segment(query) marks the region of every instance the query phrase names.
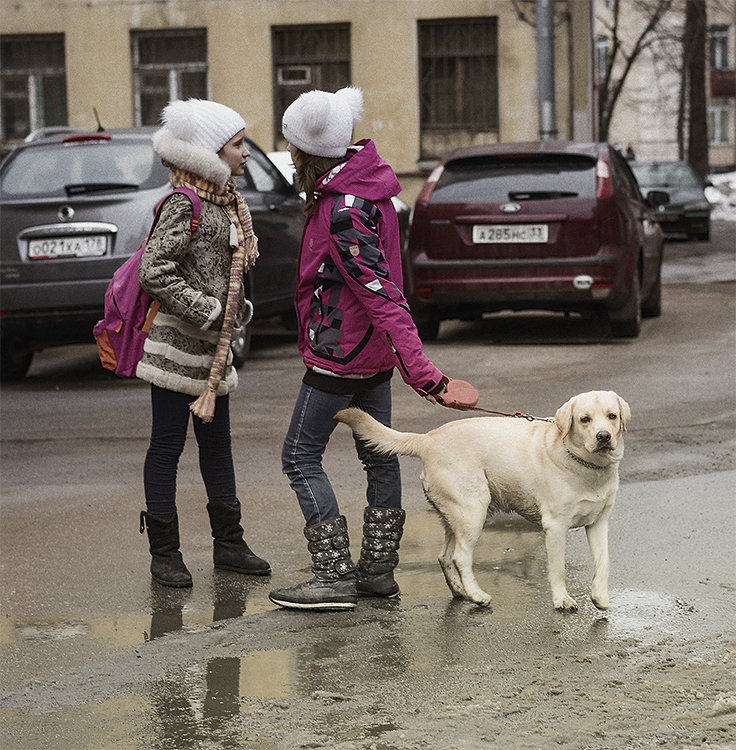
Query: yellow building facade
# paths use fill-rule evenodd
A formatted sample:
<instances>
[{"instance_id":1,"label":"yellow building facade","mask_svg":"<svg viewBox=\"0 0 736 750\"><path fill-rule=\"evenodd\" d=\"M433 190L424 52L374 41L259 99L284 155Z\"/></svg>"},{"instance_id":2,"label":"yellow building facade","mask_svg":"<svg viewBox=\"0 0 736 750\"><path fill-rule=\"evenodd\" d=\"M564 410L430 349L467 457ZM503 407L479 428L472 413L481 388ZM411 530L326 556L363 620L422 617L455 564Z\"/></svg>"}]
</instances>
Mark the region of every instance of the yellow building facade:
<instances>
[{"instance_id":1,"label":"yellow building facade","mask_svg":"<svg viewBox=\"0 0 736 750\"><path fill-rule=\"evenodd\" d=\"M3 47L3 146L34 126L63 125L84 129L97 129L97 115L104 128L151 124L151 111L167 98L145 91L159 79L180 97L195 94L222 102L240 111L248 124L248 135L267 151L283 148L278 129L284 102L308 88L333 88L349 83L365 90L365 113L354 137L372 137L399 175L410 200L435 161L452 147L471 143L539 139L535 0L279 0L0 0ZM592 91L592 1L571 0L554 4L554 94L557 135L563 139L593 140L595 118ZM43 122L43 102L23 120L24 76L29 65L46 65L44 39L61 46L55 64L56 78L40 77L38 87L25 93L32 99L45 87L48 93L65 83L65 102L57 107L56 118L66 122ZM177 70L165 71L167 54L180 66ZM147 58L157 62L157 70L146 68Z\"/></svg>"}]
</instances>

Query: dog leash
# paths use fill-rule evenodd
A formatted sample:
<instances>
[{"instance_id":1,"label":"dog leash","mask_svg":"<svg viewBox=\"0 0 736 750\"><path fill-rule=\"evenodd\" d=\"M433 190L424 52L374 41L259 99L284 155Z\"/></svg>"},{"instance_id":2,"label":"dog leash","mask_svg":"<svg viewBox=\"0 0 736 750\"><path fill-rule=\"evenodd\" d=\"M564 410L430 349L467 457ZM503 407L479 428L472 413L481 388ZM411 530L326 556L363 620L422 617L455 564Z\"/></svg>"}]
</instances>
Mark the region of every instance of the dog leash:
<instances>
[{"instance_id":1,"label":"dog leash","mask_svg":"<svg viewBox=\"0 0 736 750\"><path fill-rule=\"evenodd\" d=\"M445 389L441 395L434 396L435 401L441 405L463 411L475 411L509 417L522 418L528 421L542 421L554 423L554 418L537 417L527 413L519 412L510 413L486 409L477 406L479 395L477 390L469 383L465 381L443 377Z\"/></svg>"},{"instance_id":2,"label":"dog leash","mask_svg":"<svg viewBox=\"0 0 736 750\"><path fill-rule=\"evenodd\" d=\"M555 419L551 417L539 417L523 412L517 412L509 413L486 409L479 407L470 407L469 410L502 416L526 419L528 421L543 421L551 423L555 423Z\"/></svg>"}]
</instances>

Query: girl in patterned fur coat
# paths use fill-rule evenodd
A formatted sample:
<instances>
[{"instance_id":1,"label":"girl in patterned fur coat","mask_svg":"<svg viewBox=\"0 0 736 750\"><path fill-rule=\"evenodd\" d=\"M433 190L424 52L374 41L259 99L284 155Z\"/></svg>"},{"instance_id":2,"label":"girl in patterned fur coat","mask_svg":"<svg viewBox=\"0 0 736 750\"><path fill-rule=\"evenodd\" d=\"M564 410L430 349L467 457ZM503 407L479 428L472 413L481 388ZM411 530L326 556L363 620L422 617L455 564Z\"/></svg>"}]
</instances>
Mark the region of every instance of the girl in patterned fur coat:
<instances>
[{"instance_id":1,"label":"girl in patterned fur coat","mask_svg":"<svg viewBox=\"0 0 736 750\"><path fill-rule=\"evenodd\" d=\"M232 458L228 395L237 385L237 373L231 364L229 327L247 324L252 314L252 305L244 297L242 284L231 279L234 256L246 258L238 267L247 269L257 259L257 245L246 203L236 191L233 176L243 175L249 153L244 140L245 124L239 113L217 102L192 99L170 103L162 112L163 127L153 135L154 149L170 169L171 186L190 188L201 198L201 213L197 230L192 234L193 205L188 195L177 193L166 199L142 258L139 274L140 285L159 304L136 375L151 384L152 432L144 467L146 510L140 513L140 531L148 530L153 580L170 587L190 587L193 581L180 553L176 492L177 465L186 441L190 413L199 450L199 463L208 498L207 506L214 542L214 567L252 575L268 575L271 566L252 552L244 540ZM196 396L211 399L211 409L206 415L191 403Z\"/></svg>"}]
</instances>

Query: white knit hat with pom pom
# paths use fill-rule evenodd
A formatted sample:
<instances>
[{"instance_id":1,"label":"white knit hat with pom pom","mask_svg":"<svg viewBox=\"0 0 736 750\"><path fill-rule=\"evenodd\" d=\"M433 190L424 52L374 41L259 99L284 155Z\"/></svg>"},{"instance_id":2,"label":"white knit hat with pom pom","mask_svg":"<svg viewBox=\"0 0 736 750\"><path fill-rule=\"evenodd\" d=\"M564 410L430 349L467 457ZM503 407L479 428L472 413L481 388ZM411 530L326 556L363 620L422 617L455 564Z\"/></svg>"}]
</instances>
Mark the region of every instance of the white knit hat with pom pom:
<instances>
[{"instance_id":1,"label":"white knit hat with pom pom","mask_svg":"<svg viewBox=\"0 0 736 750\"><path fill-rule=\"evenodd\" d=\"M231 175L230 167L217 155L221 148L234 136L246 127L244 120L238 113L225 105L208 100L191 99L170 102L164 109L161 115L162 127L153 134L153 147L165 163L191 172L223 187Z\"/></svg>"},{"instance_id":2,"label":"white knit hat with pom pom","mask_svg":"<svg viewBox=\"0 0 736 750\"><path fill-rule=\"evenodd\" d=\"M164 109L161 116L162 124L177 138L216 153L235 135L246 127L244 120L236 111L225 105L212 101L197 99L170 102Z\"/></svg>"},{"instance_id":3,"label":"white knit hat with pom pom","mask_svg":"<svg viewBox=\"0 0 736 750\"><path fill-rule=\"evenodd\" d=\"M354 125L360 121L363 109L363 94L360 88L346 87L334 93L318 90L309 91L300 95L285 111L282 120L282 132L287 141L309 155L337 158L344 156L351 143Z\"/></svg>"}]
</instances>

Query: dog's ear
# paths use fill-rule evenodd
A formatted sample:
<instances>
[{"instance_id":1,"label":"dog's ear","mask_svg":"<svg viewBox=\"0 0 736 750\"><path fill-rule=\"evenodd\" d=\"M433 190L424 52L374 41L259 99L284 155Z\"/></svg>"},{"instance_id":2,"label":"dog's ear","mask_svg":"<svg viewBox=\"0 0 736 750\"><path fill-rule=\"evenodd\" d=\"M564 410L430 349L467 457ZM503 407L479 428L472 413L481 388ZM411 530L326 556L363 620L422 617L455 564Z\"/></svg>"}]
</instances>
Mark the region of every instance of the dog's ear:
<instances>
[{"instance_id":1,"label":"dog's ear","mask_svg":"<svg viewBox=\"0 0 736 750\"><path fill-rule=\"evenodd\" d=\"M575 397L570 399L557 410L555 417L555 424L560 433L562 438L566 437L572 427L573 417L573 404Z\"/></svg>"},{"instance_id":2,"label":"dog's ear","mask_svg":"<svg viewBox=\"0 0 736 750\"><path fill-rule=\"evenodd\" d=\"M629 404L622 398L616 394L620 409L621 420L622 430L626 431L631 418L631 410Z\"/></svg>"}]
</instances>

